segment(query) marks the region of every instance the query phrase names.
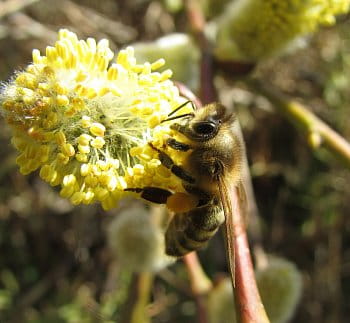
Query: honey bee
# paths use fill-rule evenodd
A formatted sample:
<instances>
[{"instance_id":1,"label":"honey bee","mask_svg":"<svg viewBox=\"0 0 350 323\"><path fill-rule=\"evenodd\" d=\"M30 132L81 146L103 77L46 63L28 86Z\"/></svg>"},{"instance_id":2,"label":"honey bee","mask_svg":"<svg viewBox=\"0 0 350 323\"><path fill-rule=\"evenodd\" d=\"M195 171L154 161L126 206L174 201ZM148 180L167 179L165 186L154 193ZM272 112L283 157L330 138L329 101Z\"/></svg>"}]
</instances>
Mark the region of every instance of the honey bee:
<instances>
[{"instance_id":1,"label":"honey bee","mask_svg":"<svg viewBox=\"0 0 350 323\"><path fill-rule=\"evenodd\" d=\"M175 164L171 158L163 151L150 144L152 148L158 151L160 162L182 180L184 189L191 195L195 196L198 200L197 206L187 212L175 214L169 224L165 233L166 253L172 256L181 257L192 251L202 248L213 236L225 221L225 217L231 216L231 208L228 196L228 187L241 186L241 175L244 147L233 107L226 107L219 103L211 103L193 112L174 116L176 112L189 102L185 103L173 111L164 122L179 118L179 122L172 123L170 127L175 133L179 133L184 140L180 142L173 138L167 140L166 145L171 149L188 153L181 167ZM165 203L172 193L164 189L152 187L147 187L140 189L126 189L141 193L141 197L147 200L158 203ZM232 218L226 220L226 234L232 235ZM227 251L233 253L232 249ZM230 236L225 239L232 239Z\"/></svg>"}]
</instances>

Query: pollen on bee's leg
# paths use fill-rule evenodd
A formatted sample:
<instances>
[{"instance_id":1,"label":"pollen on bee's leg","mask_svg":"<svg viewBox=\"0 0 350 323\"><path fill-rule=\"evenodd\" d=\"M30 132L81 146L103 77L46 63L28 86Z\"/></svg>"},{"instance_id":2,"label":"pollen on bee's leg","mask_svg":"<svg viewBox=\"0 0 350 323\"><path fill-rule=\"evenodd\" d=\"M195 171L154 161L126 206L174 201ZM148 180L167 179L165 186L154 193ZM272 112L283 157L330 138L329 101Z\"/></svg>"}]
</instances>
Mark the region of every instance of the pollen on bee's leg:
<instances>
[{"instance_id":1,"label":"pollen on bee's leg","mask_svg":"<svg viewBox=\"0 0 350 323\"><path fill-rule=\"evenodd\" d=\"M177 192L169 197L166 204L167 208L172 211L176 213L182 213L187 212L192 209L196 207L198 204L199 200L196 196L185 193L179 192Z\"/></svg>"}]
</instances>

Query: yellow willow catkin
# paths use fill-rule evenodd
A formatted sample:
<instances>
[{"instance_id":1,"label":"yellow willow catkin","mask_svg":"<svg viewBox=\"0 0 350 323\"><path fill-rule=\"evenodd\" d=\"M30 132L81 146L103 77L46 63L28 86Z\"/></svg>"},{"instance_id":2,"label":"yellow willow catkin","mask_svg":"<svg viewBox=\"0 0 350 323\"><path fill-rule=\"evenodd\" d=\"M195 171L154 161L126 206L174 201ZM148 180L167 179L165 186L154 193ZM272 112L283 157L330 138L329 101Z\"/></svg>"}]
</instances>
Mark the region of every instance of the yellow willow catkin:
<instances>
[{"instance_id":1,"label":"yellow willow catkin","mask_svg":"<svg viewBox=\"0 0 350 323\"><path fill-rule=\"evenodd\" d=\"M17 73L11 81L3 85L0 94L0 110L5 119L13 130L13 142L19 153L17 160L21 173L26 174L39 169L41 178L51 184L61 186L61 196L69 199L74 204L89 204L97 201L101 203L104 209L112 209L122 197L137 194L124 191L128 188L141 188L147 186L154 186L177 192L184 192L181 181L159 162L157 150L151 149L149 143L161 149L166 137L173 136L170 122L161 123L171 111L187 100L180 96L178 90L170 80L171 71L166 70L162 73L155 71L165 63L160 57L153 63L137 64L133 48L129 47L119 52L113 62L114 55L105 39L96 42L92 37L82 41L72 32L62 29L54 46L47 46L44 56L37 50L33 50L33 63L23 71ZM182 161L185 155L174 150L169 152L172 158ZM191 112L191 106L182 108L181 113Z\"/></svg>"},{"instance_id":2,"label":"yellow willow catkin","mask_svg":"<svg viewBox=\"0 0 350 323\"><path fill-rule=\"evenodd\" d=\"M217 35L215 52L217 57L224 60L239 60L251 62L255 62L265 58L277 55L296 44L302 37L317 30L322 25L331 25L335 23L335 16L349 12L350 0L345 0L238 0L233 2L227 8L217 24Z\"/></svg>"}]
</instances>

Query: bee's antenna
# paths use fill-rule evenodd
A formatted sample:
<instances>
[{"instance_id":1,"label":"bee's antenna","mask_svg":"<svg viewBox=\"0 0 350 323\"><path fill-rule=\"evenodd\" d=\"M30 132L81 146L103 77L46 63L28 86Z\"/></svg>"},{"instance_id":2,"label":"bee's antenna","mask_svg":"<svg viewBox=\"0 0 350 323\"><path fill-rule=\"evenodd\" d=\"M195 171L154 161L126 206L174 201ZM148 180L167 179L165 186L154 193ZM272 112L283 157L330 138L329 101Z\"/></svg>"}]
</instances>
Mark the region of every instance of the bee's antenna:
<instances>
[{"instance_id":1,"label":"bee's antenna","mask_svg":"<svg viewBox=\"0 0 350 323\"><path fill-rule=\"evenodd\" d=\"M172 120L189 116L194 116L194 114L192 113L188 113L176 116L170 117L173 115L178 111L184 107L189 103L190 103L193 110L194 112L195 108L194 104L191 100L187 100L189 101L186 101L182 104L176 108L171 112L168 114L168 118L164 120L161 121L161 123Z\"/></svg>"},{"instance_id":2,"label":"bee's antenna","mask_svg":"<svg viewBox=\"0 0 350 323\"><path fill-rule=\"evenodd\" d=\"M188 113L184 114L172 117L166 119L161 121L161 123L177 119L182 118L189 116L194 116L194 114L192 113Z\"/></svg>"},{"instance_id":3,"label":"bee's antenna","mask_svg":"<svg viewBox=\"0 0 350 323\"><path fill-rule=\"evenodd\" d=\"M191 103L191 106L194 111L195 109L194 103L190 100L189 100L185 102L176 108L170 113L169 113L168 117L170 117L171 116L184 107L189 103Z\"/></svg>"}]
</instances>

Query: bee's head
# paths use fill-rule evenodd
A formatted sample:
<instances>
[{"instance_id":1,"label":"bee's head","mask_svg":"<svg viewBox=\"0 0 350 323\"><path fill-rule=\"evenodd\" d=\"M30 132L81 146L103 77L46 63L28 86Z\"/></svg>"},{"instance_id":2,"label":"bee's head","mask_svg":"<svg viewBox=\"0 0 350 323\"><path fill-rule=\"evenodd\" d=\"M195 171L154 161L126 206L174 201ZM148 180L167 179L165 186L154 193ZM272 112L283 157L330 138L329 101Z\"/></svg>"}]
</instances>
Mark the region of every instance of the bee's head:
<instances>
[{"instance_id":1,"label":"bee's head","mask_svg":"<svg viewBox=\"0 0 350 323\"><path fill-rule=\"evenodd\" d=\"M191 139L197 141L205 141L209 140L213 138L219 133L220 127L224 124L229 124L233 123L235 119L235 115L233 107L228 108L219 103L211 103L196 111L194 116L187 121L186 130L184 134Z\"/></svg>"}]
</instances>

